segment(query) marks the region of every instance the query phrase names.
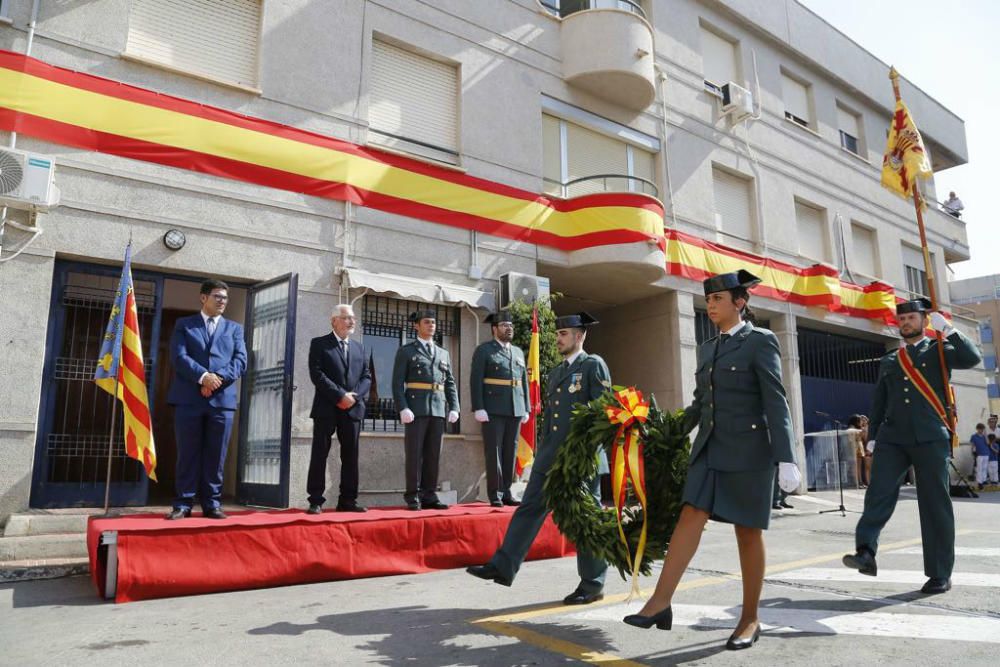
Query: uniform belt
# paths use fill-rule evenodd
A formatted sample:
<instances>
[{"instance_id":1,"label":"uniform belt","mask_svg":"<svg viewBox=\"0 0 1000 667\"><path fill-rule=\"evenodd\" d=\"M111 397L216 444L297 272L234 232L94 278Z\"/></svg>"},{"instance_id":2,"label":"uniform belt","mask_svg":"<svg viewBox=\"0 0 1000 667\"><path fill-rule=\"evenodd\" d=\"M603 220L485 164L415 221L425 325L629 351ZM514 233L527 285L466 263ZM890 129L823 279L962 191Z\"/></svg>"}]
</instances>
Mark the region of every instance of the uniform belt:
<instances>
[{"instance_id":1,"label":"uniform belt","mask_svg":"<svg viewBox=\"0 0 1000 667\"><path fill-rule=\"evenodd\" d=\"M444 391L444 385L436 383L414 382L404 384L405 389L412 389L434 391Z\"/></svg>"},{"instance_id":2,"label":"uniform belt","mask_svg":"<svg viewBox=\"0 0 1000 667\"><path fill-rule=\"evenodd\" d=\"M519 379L511 379L489 378L483 378L483 384L516 387L522 386Z\"/></svg>"}]
</instances>

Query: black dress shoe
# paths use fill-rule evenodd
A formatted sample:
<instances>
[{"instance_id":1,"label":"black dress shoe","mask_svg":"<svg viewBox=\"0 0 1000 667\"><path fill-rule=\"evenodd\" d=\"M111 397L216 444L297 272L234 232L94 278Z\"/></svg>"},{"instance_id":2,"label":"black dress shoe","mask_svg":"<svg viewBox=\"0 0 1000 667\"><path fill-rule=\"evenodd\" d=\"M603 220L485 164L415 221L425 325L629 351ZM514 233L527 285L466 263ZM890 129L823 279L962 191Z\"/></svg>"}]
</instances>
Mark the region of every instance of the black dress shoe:
<instances>
[{"instance_id":1,"label":"black dress shoe","mask_svg":"<svg viewBox=\"0 0 1000 667\"><path fill-rule=\"evenodd\" d=\"M866 548L859 548L855 554L847 554L842 559L843 564L848 567L853 569L857 569L859 573L870 576L877 576L877 565L874 554Z\"/></svg>"},{"instance_id":2,"label":"black dress shoe","mask_svg":"<svg viewBox=\"0 0 1000 667\"><path fill-rule=\"evenodd\" d=\"M165 517L168 520L177 520L183 518L187 518L191 516L191 510L188 508L173 508L171 512Z\"/></svg>"},{"instance_id":3,"label":"black dress shoe","mask_svg":"<svg viewBox=\"0 0 1000 667\"><path fill-rule=\"evenodd\" d=\"M219 508L211 508L213 509L203 510L203 517L213 519L220 519L219 520L228 518L226 514Z\"/></svg>"},{"instance_id":4,"label":"black dress shoe","mask_svg":"<svg viewBox=\"0 0 1000 667\"><path fill-rule=\"evenodd\" d=\"M928 579L928 580L920 591L925 594L939 594L944 593L951 589L951 583L950 578L941 578L933 577Z\"/></svg>"},{"instance_id":5,"label":"black dress shoe","mask_svg":"<svg viewBox=\"0 0 1000 667\"><path fill-rule=\"evenodd\" d=\"M627 624L646 629L656 626L659 630L671 630L672 624L672 608L668 605L666 608L650 616L644 616L640 614L634 614L623 617L623 622Z\"/></svg>"},{"instance_id":6,"label":"black dress shoe","mask_svg":"<svg viewBox=\"0 0 1000 667\"><path fill-rule=\"evenodd\" d=\"M787 509L793 509L793 506L788 503L784 500L783 500L779 502L780 507Z\"/></svg>"},{"instance_id":7,"label":"black dress shoe","mask_svg":"<svg viewBox=\"0 0 1000 667\"><path fill-rule=\"evenodd\" d=\"M773 503L772 505L772 509L775 510L781 510L783 509L780 503Z\"/></svg>"},{"instance_id":8,"label":"black dress shoe","mask_svg":"<svg viewBox=\"0 0 1000 667\"><path fill-rule=\"evenodd\" d=\"M335 507L337 512L353 512L360 513L367 512L367 508L356 503L348 504L339 504Z\"/></svg>"},{"instance_id":9,"label":"black dress shoe","mask_svg":"<svg viewBox=\"0 0 1000 667\"><path fill-rule=\"evenodd\" d=\"M604 597L602 592L591 593L578 589L564 598L563 603L566 605L580 605L589 604L603 599Z\"/></svg>"},{"instance_id":10,"label":"black dress shoe","mask_svg":"<svg viewBox=\"0 0 1000 667\"><path fill-rule=\"evenodd\" d=\"M511 497L502 499L502 504L506 506L519 506L522 502Z\"/></svg>"},{"instance_id":11,"label":"black dress shoe","mask_svg":"<svg viewBox=\"0 0 1000 667\"><path fill-rule=\"evenodd\" d=\"M421 503L414 501L406 503L406 508L411 511L417 511L421 510Z\"/></svg>"},{"instance_id":12,"label":"black dress shoe","mask_svg":"<svg viewBox=\"0 0 1000 667\"><path fill-rule=\"evenodd\" d=\"M494 500L490 501L490 506L493 507L503 507L504 505L503 501L497 500Z\"/></svg>"},{"instance_id":13,"label":"black dress shoe","mask_svg":"<svg viewBox=\"0 0 1000 667\"><path fill-rule=\"evenodd\" d=\"M467 567L466 571L473 576L509 587L512 585L512 580L508 579L502 575L496 567L490 563L486 563L488 564Z\"/></svg>"},{"instance_id":14,"label":"black dress shoe","mask_svg":"<svg viewBox=\"0 0 1000 667\"><path fill-rule=\"evenodd\" d=\"M306 514L317 515L322 513L322 506L318 504L310 504Z\"/></svg>"},{"instance_id":15,"label":"black dress shoe","mask_svg":"<svg viewBox=\"0 0 1000 667\"><path fill-rule=\"evenodd\" d=\"M426 502L422 503L422 507L425 509L441 510L448 509L450 506L438 500L428 503Z\"/></svg>"},{"instance_id":16,"label":"black dress shoe","mask_svg":"<svg viewBox=\"0 0 1000 667\"><path fill-rule=\"evenodd\" d=\"M735 634L730 637L726 644L726 648L729 650L743 650L751 647L759 640L760 634L760 625L758 621L755 631L752 636L748 638L738 638Z\"/></svg>"}]
</instances>

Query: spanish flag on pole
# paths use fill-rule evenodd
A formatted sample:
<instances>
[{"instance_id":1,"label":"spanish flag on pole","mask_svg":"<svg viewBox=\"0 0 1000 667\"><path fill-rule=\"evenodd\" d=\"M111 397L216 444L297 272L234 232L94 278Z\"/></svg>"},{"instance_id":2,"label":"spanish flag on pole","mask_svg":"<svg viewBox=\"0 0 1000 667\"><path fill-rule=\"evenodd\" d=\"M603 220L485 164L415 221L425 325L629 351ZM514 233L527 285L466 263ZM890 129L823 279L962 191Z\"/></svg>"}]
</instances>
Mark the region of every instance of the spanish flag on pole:
<instances>
[{"instance_id":1,"label":"spanish flag on pole","mask_svg":"<svg viewBox=\"0 0 1000 667\"><path fill-rule=\"evenodd\" d=\"M136 304L130 267L131 241L126 249L124 264L120 283L104 337L94 378L97 385L122 402L125 450L128 456L142 463L149 478L155 481L156 454L151 427L151 422Z\"/></svg>"},{"instance_id":2,"label":"spanish flag on pole","mask_svg":"<svg viewBox=\"0 0 1000 667\"><path fill-rule=\"evenodd\" d=\"M529 420L521 425L518 443L515 466L515 475L521 475L526 467L532 464L536 445L536 420L541 408L540 389L540 344L537 307L532 313L532 332L527 361L527 372L529 387Z\"/></svg>"},{"instance_id":3,"label":"spanish flag on pole","mask_svg":"<svg viewBox=\"0 0 1000 667\"><path fill-rule=\"evenodd\" d=\"M932 168L920 134L905 104L898 99L889 132L886 151L884 156L881 180L883 186L905 198L911 198L914 184L917 179L926 179L932 175Z\"/></svg>"}]
</instances>

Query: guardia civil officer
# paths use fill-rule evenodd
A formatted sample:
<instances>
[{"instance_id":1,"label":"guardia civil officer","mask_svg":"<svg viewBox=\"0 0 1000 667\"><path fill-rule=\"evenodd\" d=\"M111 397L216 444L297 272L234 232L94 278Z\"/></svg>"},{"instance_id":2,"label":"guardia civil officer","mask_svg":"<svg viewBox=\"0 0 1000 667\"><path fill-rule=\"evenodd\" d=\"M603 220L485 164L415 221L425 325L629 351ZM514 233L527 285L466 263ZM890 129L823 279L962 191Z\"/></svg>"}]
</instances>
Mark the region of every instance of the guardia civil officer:
<instances>
[{"instance_id":1,"label":"guardia civil officer","mask_svg":"<svg viewBox=\"0 0 1000 667\"><path fill-rule=\"evenodd\" d=\"M447 505L441 502L437 494L440 455L446 419L451 424L459 419L459 401L449 353L433 341L436 328L436 312L427 308L410 314L410 319L416 331L417 339L399 348L395 356L392 385L394 400L404 427L405 466L406 486L404 497L408 510L447 509Z\"/></svg>"},{"instance_id":2,"label":"guardia civil officer","mask_svg":"<svg viewBox=\"0 0 1000 667\"><path fill-rule=\"evenodd\" d=\"M522 350L512 344L514 332L513 320L509 311L499 311L488 316L485 321L492 325L493 339L478 346L473 354L470 376L470 390L475 419L482 424L488 500L492 506L519 505L510 492L514 472L514 465L520 425L528 419L528 384L524 354Z\"/></svg>"},{"instance_id":3,"label":"guardia civil officer","mask_svg":"<svg viewBox=\"0 0 1000 667\"><path fill-rule=\"evenodd\" d=\"M544 400L544 422L529 481L520 505L514 513L500 548L487 564L466 568L474 576L507 586L511 585L548 513L542 491L545 479L569 430L571 414L575 404L588 402L598 397L611 386L610 374L604 361L596 355L588 355L583 349L587 329L599 323L586 312L556 318L557 348L565 360L549 372ZM603 598L603 588L607 567L606 563L586 553L577 551L577 565L580 581L576 590L563 600L568 605L588 604ZM591 492L600 502L599 477L588 481Z\"/></svg>"},{"instance_id":4,"label":"guardia civil officer","mask_svg":"<svg viewBox=\"0 0 1000 667\"><path fill-rule=\"evenodd\" d=\"M923 550L924 572L928 579L921 591L926 594L943 593L950 589L954 557L955 528L948 470L950 436L944 416L945 392L938 342L924 336L928 323L943 335L944 357L948 369L967 369L976 366L982 358L973 342L954 329L940 313L931 311L930 300L922 298L898 304L896 311L900 334L905 344L881 358L869 424L870 438L875 441L871 478L866 494L863 514L856 527L856 553L843 556L844 565L867 575L877 576L876 556L880 532L892 515L898 499L898 489L910 465L915 469Z\"/></svg>"},{"instance_id":5,"label":"guardia civil officer","mask_svg":"<svg viewBox=\"0 0 1000 667\"><path fill-rule=\"evenodd\" d=\"M671 629L672 618L671 599L683 574L696 551L706 522L710 519L734 524L743 582L742 614L725 648L735 650L750 648L760 637L758 608L765 570L763 530L769 527L773 482L776 467L780 486L788 493L798 488L801 477L794 458L791 419L782 380L778 340L770 330L756 327L748 306L749 289L761 281L745 270L710 277L703 284L709 318L721 333L699 347L694 400L684 413L686 429L699 425L692 448L681 514L670 541L656 589L640 613L624 617L626 623L645 628Z\"/></svg>"}]
</instances>

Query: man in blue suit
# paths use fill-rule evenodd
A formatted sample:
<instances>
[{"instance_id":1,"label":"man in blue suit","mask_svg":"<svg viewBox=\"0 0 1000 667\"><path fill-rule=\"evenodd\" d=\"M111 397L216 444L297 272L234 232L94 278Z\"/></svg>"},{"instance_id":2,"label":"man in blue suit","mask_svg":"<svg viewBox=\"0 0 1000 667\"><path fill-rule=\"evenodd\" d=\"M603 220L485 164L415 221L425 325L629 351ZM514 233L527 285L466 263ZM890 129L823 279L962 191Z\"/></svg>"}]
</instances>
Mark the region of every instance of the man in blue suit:
<instances>
[{"instance_id":1,"label":"man in blue suit","mask_svg":"<svg viewBox=\"0 0 1000 667\"><path fill-rule=\"evenodd\" d=\"M228 302L228 286L222 281L209 279L202 283L200 291L201 311L197 314L179 319L175 326L170 345L175 374L168 392L168 403L175 407L175 435L177 443L176 499L167 519L180 519L190 516L195 496L199 496L205 518L226 519L221 507L224 462L237 402L236 381L244 374L247 364L247 354L242 326L222 317Z\"/></svg>"}]
</instances>

